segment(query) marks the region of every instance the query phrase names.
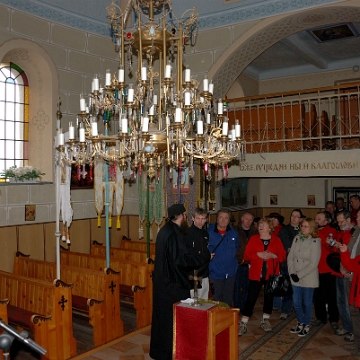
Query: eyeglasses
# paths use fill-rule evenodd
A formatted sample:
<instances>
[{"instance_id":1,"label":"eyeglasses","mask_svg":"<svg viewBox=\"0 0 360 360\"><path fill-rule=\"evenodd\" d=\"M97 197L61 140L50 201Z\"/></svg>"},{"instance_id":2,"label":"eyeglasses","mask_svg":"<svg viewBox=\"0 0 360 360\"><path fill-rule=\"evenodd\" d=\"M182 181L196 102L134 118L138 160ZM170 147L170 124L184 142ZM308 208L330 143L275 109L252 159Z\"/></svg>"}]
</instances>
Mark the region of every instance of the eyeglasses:
<instances>
[{"instance_id":1,"label":"eyeglasses","mask_svg":"<svg viewBox=\"0 0 360 360\"><path fill-rule=\"evenodd\" d=\"M341 224L345 222L346 222L347 219L342 219L344 220L340 220L336 221L339 223L337 224Z\"/></svg>"}]
</instances>

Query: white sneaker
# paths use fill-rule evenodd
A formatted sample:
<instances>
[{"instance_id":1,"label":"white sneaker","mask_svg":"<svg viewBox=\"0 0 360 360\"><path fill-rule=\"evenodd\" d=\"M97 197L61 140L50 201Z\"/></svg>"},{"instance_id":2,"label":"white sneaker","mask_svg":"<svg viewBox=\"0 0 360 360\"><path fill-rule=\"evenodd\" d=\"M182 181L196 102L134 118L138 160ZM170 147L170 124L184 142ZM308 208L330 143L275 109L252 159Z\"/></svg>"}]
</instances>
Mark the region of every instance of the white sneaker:
<instances>
[{"instance_id":1,"label":"white sneaker","mask_svg":"<svg viewBox=\"0 0 360 360\"><path fill-rule=\"evenodd\" d=\"M300 333L302 330L304 326L304 324L297 323L296 327L290 329L290 333Z\"/></svg>"},{"instance_id":2,"label":"white sneaker","mask_svg":"<svg viewBox=\"0 0 360 360\"><path fill-rule=\"evenodd\" d=\"M305 327L304 325L302 329L298 334L298 336L301 337L305 336L309 333L310 329L309 325L305 325Z\"/></svg>"},{"instance_id":3,"label":"white sneaker","mask_svg":"<svg viewBox=\"0 0 360 360\"><path fill-rule=\"evenodd\" d=\"M247 333L247 323L243 322L242 321L239 325L239 329L238 334L240 336Z\"/></svg>"},{"instance_id":4,"label":"white sneaker","mask_svg":"<svg viewBox=\"0 0 360 360\"><path fill-rule=\"evenodd\" d=\"M260 326L264 331L268 332L272 330L271 323L270 325L269 319L262 319Z\"/></svg>"}]
</instances>

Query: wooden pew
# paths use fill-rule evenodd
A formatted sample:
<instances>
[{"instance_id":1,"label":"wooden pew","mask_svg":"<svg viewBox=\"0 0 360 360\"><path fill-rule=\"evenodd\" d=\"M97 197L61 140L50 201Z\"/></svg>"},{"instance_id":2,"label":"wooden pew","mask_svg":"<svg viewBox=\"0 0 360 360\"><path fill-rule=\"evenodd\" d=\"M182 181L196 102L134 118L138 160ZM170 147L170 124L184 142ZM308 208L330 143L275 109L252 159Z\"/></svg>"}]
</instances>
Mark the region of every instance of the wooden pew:
<instances>
[{"instance_id":1,"label":"wooden pew","mask_svg":"<svg viewBox=\"0 0 360 360\"><path fill-rule=\"evenodd\" d=\"M110 269L106 269L99 271L77 268L61 264L61 279L73 284L72 304L74 309L89 313L89 322L93 329L93 340L95 348L96 347L124 335L123 323L120 316L120 304L119 300L120 294L119 285L119 275ZM54 263L31 259L17 254L14 266L14 274L17 274L48 281L55 277L56 271L56 264Z\"/></svg>"},{"instance_id":2,"label":"wooden pew","mask_svg":"<svg viewBox=\"0 0 360 360\"><path fill-rule=\"evenodd\" d=\"M124 249L140 251L147 251L147 245L146 241L126 240L123 239L120 244L120 249ZM150 254L155 254L155 251L156 243L152 242L150 244Z\"/></svg>"},{"instance_id":3,"label":"wooden pew","mask_svg":"<svg viewBox=\"0 0 360 360\"><path fill-rule=\"evenodd\" d=\"M32 331L34 335L34 341L47 350L47 353L40 359L59 360L64 360L76 355L76 341L73 336L71 304L72 306L71 290L71 286L59 280L55 280L51 283L12 274L4 271L0 271L0 298L4 299L7 298L11 304L7 306L8 320L9 322L18 326Z\"/></svg>"},{"instance_id":4,"label":"wooden pew","mask_svg":"<svg viewBox=\"0 0 360 360\"><path fill-rule=\"evenodd\" d=\"M130 296L128 295L133 293L134 307L136 309L137 327L140 328L150 324L152 316L152 291L153 287L152 280L153 264L150 264L120 260L111 258L111 267L116 271L120 271L120 277L119 281L120 287L120 295ZM97 256L86 254L67 251L61 251L61 263L80 268L101 271L106 267L106 259L102 256Z\"/></svg>"},{"instance_id":5,"label":"wooden pew","mask_svg":"<svg viewBox=\"0 0 360 360\"><path fill-rule=\"evenodd\" d=\"M148 264L153 263L155 258L155 254L151 254L149 259L147 256L147 251L126 249L111 247L110 250L110 256L116 259L135 262L148 263ZM106 247L94 241L91 247L91 255L96 255L106 257Z\"/></svg>"}]
</instances>

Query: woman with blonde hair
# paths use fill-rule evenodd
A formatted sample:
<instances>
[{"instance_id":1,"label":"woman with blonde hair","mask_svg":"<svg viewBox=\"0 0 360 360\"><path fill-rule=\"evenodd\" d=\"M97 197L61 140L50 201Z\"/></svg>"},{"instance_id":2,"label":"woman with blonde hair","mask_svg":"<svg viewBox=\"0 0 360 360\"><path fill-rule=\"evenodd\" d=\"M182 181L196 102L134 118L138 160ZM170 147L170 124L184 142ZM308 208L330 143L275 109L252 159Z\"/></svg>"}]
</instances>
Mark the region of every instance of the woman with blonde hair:
<instances>
[{"instance_id":1,"label":"woman with blonde hair","mask_svg":"<svg viewBox=\"0 0 360 360\"><path fill-rule=\"evenodd\" d=\"M242 316L239 331L239 335L244 335L247 331L247 325L249 318L253 315L253 310L262 286L265 288L270 276L274 274L279 274L279 263L284 262L286 258L286 252L281 241L277 236L273 235L273 226L272 219L266 218L259 219L258 228L259 234L253 235L249 240L246 246L244 256L244 260L249 262L249 286L248 297L244 307L241 311ZM263 317L261 321L260 326L263 330L267 332L272 330L269 320L273 307L273 295L268 295L264 294Z\"/></svg>"},{"instance_id":2,"label":"woman with blonde hair","mask_svg":"<svg viewBox=\"0 0 360 360\"><path fill-rule=\"evenodd\" d=\"M310 323L312 314L313 298L314 291L319 285L319 281L318 264L320 259L321 249L321 241L318 237L318 232L317 227L313 219L309 218L305 218L300 225L300 231L295 237L288 255L287 262L293 290L293 301L295 312L297 319L297 325L289 330L292 333L297 333L300 337L307 335L310 329Z\"/></svg>"}]
</instances>

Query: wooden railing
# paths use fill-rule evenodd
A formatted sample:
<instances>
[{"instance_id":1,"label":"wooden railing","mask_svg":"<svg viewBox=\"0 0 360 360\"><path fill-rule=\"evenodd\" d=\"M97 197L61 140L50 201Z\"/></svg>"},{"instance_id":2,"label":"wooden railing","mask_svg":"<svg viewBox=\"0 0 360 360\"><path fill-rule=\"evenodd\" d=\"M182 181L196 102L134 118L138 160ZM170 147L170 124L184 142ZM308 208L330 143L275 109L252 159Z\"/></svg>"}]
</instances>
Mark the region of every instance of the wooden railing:
<instances>
[{"instance_id":1,"label":"wooden railing","mask_svg":"<svg viewBox=\"0 0 360 360\"><path fill-rule=\"evenodd\" d=\"M242 136L246 141L246 153L324 150L339 150L355 148L359 148L360 144L359 126L360 102L360 82L335 86L312 89L294 92L276 93L250 97L246 97L229 100L229 108L227 114L231 126L237 118L241 126Z\"/></svg>"}]
</instances>

